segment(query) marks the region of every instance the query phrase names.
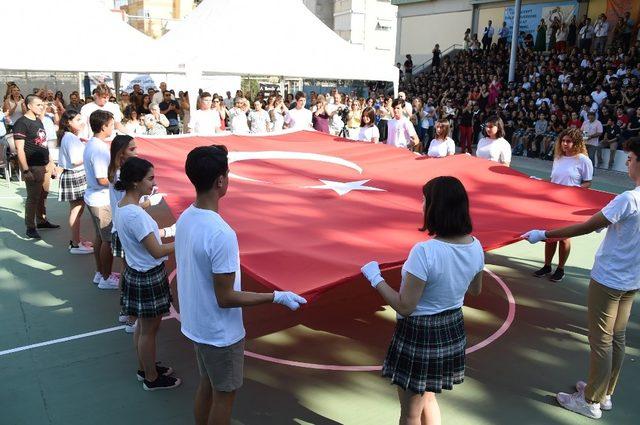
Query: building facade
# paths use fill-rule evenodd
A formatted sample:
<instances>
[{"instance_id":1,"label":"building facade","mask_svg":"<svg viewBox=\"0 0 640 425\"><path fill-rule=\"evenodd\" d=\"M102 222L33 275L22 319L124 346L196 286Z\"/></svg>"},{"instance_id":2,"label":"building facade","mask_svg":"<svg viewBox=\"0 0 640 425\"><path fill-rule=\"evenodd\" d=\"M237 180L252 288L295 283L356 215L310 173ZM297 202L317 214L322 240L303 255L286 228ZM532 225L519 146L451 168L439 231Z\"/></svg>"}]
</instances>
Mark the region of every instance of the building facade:
<instances>
[{"instance_id":1,"label":"building facade","mask_svg":"<svg viewBox=\"0 0 640 425\"><path fill-rule=\"evenodd\" d=\"M195 6L199 2L192 0L130 0L126 1L116 0L121 8L127 15L127 18L130 25L153 38L160 38L170 27L172 22L178 21L184 18Z\"/></svg>"},{"instance_id":2,"label":"building facade","mask_svg":"<svg viewBox=\"0 0 640 425\"><path fill-rule=\"evenodd\" d=\"M363 50L383 55L388 58L389 62L393 61L396 49L396 37L397 7L389 0L302 0L306 7L310 10L326 25L351 44L362 47Z\"/></svg>"},{"instance_id":3,"label":"building facade","mask_svg":"<svg viewBox=\"0 0 640 425\"><path fill-rule=\"evenodd\" d=\"M491 19L495 29L493 42L497 42L498 30L502 25L505 15L505 8L514 6L514 1L480 0L391 0L398 8L396 52L395 57L397 62L403 62L406 54L412 54L414 66L419 65L429 60L432 56L431 52L435 44L439 44L442 52L450 48L462 48L464 33L467 28L471 29L471 34L477 34L480 41L485 26ZM576 16L580 18L586 14L594 19L601 13L605 12L607 5L607 0L522 0L523 8L536 6L543 7L549 7L559 4L574 4L576 8Z\"/></svg>"}]
</instances>

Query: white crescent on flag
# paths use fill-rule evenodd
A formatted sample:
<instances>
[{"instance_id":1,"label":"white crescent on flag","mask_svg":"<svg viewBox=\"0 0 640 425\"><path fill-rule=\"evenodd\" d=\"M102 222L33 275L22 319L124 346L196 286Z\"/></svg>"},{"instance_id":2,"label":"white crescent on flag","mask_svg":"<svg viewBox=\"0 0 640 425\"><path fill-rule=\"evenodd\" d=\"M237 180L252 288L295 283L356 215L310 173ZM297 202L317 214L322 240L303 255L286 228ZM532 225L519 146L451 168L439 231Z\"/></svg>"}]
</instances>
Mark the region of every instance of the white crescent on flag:
<instances>
[{"instance_id":1,"label":"white crescent on flag","mask_svg":"<svg viewBox=\"0 0 640 425\"><path fill-rule=\"evenodd\" d=\"M338 157L306 152L278 151L246 151L240 152L237 151L228 153L228 163L231 164L236 162L252 160L286 159L299 160L309 160L333 164L343 166L354 170L361 174L363 170L360 166L350 161ZM385 191L382 189L364 185L370 180L363 180L347 182L339 182L323 179L318 179L323 185L307 186L303 186L303 188L314 189L323 189L334 190L338 195L342 196L354 190L369 191ZM259 183L272 184L272 182L246 177L235 173L229 172L229 177L240 180Z\"/></svg>"}]
</instances>

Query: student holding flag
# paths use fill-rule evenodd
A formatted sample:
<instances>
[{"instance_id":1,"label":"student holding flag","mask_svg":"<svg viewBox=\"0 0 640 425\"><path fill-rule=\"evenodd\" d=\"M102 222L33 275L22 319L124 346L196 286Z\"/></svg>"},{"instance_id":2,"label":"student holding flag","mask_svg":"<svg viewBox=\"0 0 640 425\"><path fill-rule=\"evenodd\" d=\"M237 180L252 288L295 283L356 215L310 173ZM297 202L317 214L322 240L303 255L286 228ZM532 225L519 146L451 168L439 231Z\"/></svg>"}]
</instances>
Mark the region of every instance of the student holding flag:
<instances>
[{"instance_id":1,"label":"student holding flag","mask_svg":"<svg viewBox=\"0 0 640 425\"><path fill-rule=\"evenodd\" d=\"M176 257L181 325L183 334L193 341L201 379L196 394L194 413L196 424L229 423L236 391L241 387L243 380L244 349L245 333L242 316L242 307L268 303L282 304L295 311L307 300L290 291L275 291L271 293L242 292L241 283L239 246L236 234L219 213L219 202L226 193L229 182L228 152L224 145L198 146L188 154L185 166L186 174L196 190L196 201L179 216L176 228Z\"/></svg>"},{"instance_id":2,"label":"student holding flag","mask_svg":"<svg viewBox=\"0 0 640 425\"><path fill-rule=\"evenodd\" d=\"M640 138L633 138L626 142L628 174L636 187L617 196L599 212L583 223L549 231L539 230L532 230L521 236L531 243L568 238L588 234L606 227L607 232L596 254L594 264L592 268L587 300L590 353L590 367L587 381L577 381L574 394L559 392L556 397L559 404L564 408L596 420L602 416L602 410L612 410L612 398L619 376L625 353L626 328L635 296L640 288L640 197Z\"/></svg>"}]
</instances>

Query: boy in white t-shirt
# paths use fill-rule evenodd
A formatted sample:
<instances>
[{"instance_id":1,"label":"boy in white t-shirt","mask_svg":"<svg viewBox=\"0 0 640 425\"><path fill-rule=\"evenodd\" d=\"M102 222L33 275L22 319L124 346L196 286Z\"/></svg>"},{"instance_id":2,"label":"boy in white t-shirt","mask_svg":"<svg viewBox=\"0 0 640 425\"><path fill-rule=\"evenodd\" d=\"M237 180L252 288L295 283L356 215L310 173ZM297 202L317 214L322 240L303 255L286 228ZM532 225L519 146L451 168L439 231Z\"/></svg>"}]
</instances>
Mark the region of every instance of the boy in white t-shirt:
<instances>
[{"instance_id":1,"label":"boy in white t-shirt","mask_svg":"<svg viewBox=\"0 0 640 425\"><path fill-rule=\"evenodd\" d=\"M392 102L393 114L393 119L389 120L387 124L388 128L388 134L386 144L392 146L411 149L419 144L419 139L413 125L409 120L409 119L403 116L404 101L401 99L396 99Z\"/></svg>"},{"instance_id":2,"label":"boy in white t-shirt","mask_svg":"<svg viewBox=\"0 0 640 425\"><path fill-rule=\"evenodd\" d=\"M110 161L110 150L106 141L112 136L114 129L114 117L109 111L97 110L91 114L89 121L94 136L88 141L83 154L83 162L85 170L87 185L84 195L84 200L89 210L96 233L93 245L97 271L93 281L101 289L119 289L119 275L112 273L111 231L112 225L112 212L110 206L108 172L108 168Z\"/></svg>"},{"instance_id":3,"label":"boy in white t-shirt","mask_svg":"<svg viewBox=\"0 0 640 425\"><path fill-rule=\"evenodd\" d=\"M594 419L600 418L603 410L612 410L612 399L619 377L625 354L625 334L635 297L640 287L640 194L640 138L631 138L626 143L628 174L636 188L618 195L600 211L582 223L552 230L532 230L521 236L531 243L556 239L562 239L584 235L606 228L606 234L595 256L588 291L587 305L590 352L588 380L576 382L576 391L572 394L559 392L556 397L559 404L566 409Z\"/></svg>"},{"instance_id":4,"label":"boy in white t-shirt","mask_svg":"<svg viewBox=\"0 0 640 425\"><path fill-rule=\"evenodd\" d=\"M256 293L242 291L241 284L239 247L236 234L218 213L220 200L226 193L229 182L227 147L214 145L197 147L188 154L185 165L186 173L196 190L196 201L180 215L176 227L175 249L182 333L194 342L196 357L201 378L195 400L195 415L197 424L212 423L213 416L220 423L229 423L236 390L242 385L245 331L242 319L242 307L268 303L278 303L295 310L307 300L291 292Z\"/></svg>"},{"instance_id":5,"label":"boy in white t-shirt","mask_svg":"<svg viewBox=\"0 0 640 425\"><path fill-rule=\"evenodd\" d=\"M213 99L210 93L204 92L200 97L200 108L191 114L191 120L189 126L194 134L199 135L212 135L220 131L221 125L221 121L220 114L217 110L212 108ZM219 102L219 99L215 99Z\"/></svg>"},{"instance_id":6,"label":"boy in white t-shirt","mask_svg":"<svg viewBox=\"0 0 640 425\"><path fill-rule=\"evenodd\" d=\"M94 111L101 110L110 112L113 116L115 129L124 134L128 133L126 129L122 123L123 115L118 105L109 101L110 95L110 89L107 85L102 83L97 85L93 95L94 101L83 106L80 112L85 122L84 130L79 134L79 138L88 140L93 136L94 132L91 128L90 123L90 116ZM104 140L111 141L115 136L115 132L106 139Z\"/></svg>"},{"instance_id":7,"label":"boy in white t-shirt","mask_svg":"<svg viewBox=\"0 0 640 425\"><path fill-rule=\"evenodd\" d=\"M311 111L305 108L306 100L305 94L300 91L295 94L296 101L295 108L288 110L285 119L285 123L287 124L288 128L300 130L310 130L313 126Z\"/></svg>"}]
</instances>

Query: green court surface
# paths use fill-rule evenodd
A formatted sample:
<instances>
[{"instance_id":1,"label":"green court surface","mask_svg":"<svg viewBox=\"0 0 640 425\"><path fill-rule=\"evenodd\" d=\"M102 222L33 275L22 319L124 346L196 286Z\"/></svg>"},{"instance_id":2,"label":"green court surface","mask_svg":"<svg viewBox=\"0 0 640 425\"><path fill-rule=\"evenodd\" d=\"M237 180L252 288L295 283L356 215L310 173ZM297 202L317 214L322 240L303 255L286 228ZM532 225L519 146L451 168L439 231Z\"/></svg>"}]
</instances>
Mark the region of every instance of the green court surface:
<instances>
[{"instance_id":1,"label":"green court surface","mask_svg":"<svg viewBox=\"0 0 640 425\"><path fill-rule=\"evenodd\" d=\"M1 181L0 186L0 406L0 425L151 424L192 424L192 404L198 377L192 346L181 333L175 317L164 319L158 340L158 358L173 367L184 382L177 390L150 393L143 391L135 376L136 364L131 339L117 323L119 291L99 291L91 282L94 272L93 257L68 255L67 205L56 201L55 184L48 203L50 220L64 225L60 230L42 232L43 240L34 242L24 238L23 209L24 185ZM522 242L488 253L483 292L478 298L468 298L464 309L470 349L465 382L438 397L445 424L581 424L593 421L558 407L554 397L557 391L570 391L577 380L585 378L588 366L588 348L585 305L589 271L603 233L574 239L565 279L560 284L530 276L542 263L544 246ZM275 305L244 309L248 335L244 385L237 395L233 424L397 424L399 409L395 389L374 370L383 360L396 317L363 279L331 290L297 313ZM634 306L627 333L627 356L613 401L614 409L604 413L601 424L639 424L638 392L640 353L640 306ZM618 193L632 186L622 173L598 172L594 180L594 188ZM548 178L550 162L515 158L514 167L529 174ZM173 219L164 203L151 211L161 225L169 225ZM85 212L83 234L89 237L92 231ZM244 288L265 289L245 279ZM397 273L387 277L397 281ZM515 319L509 325L510 311Z\"/></svg>"}]
</instances>

